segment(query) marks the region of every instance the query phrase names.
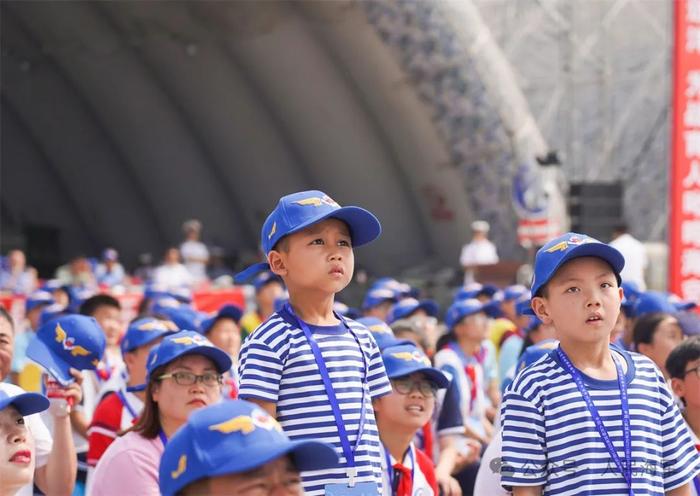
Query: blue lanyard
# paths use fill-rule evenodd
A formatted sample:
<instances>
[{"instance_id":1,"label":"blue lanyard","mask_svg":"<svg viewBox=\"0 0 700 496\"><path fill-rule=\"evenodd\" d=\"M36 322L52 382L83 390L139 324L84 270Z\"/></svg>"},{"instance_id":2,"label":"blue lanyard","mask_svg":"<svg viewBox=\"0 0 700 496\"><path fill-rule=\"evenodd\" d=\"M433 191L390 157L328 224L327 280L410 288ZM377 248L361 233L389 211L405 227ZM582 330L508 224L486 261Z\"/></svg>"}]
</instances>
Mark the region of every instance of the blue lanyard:
<instances>
[{"instance_id":1,"label":"blue lanyard","mask_svg":"<svg viewBox=\"0 0 700 496\"><path fill-rule=\"evenodd\" d=\"M618 359L613 353L612 357L616 368L618 385L620 390L622 414L623 440L624 445L625 463L624 467L596 408L579 372L573 365L560 345L557 349L557 353L565 369L572 377L582 397L607 450L628 485L630 496L635 495L632 486L631 445L630 421L627 388L623 371Z\"/></svg>"},{"instance_id":2,"label":"blue lanyard","mask_svg":"<svg viewBox=\"0 0 700 496\"><path fill-rule=\"evenodd\" d=\"M168 439L162 429L161 429L158 434L160 439L161 440L164 447L168 446L167 445Z\"/></svg>"},{"instance_id":3,"label":"blue lanyard","mask_svg":"<svg viewBox=\"0 0 700 496\"><path fill-rule=\"evenodd\" d=\"M116 393L121 402L131 415L133 419L137 419L138 415L131 405L129 403L126 397L126 396L122 390L117 390Z\"/></svg>"},{"instance_id":4,"label":"blue lanyard","mask_svg":"<svg viewBox=\"0 0 700 496\"><path fill-rule=\"evenodd\" d=\"M697 495L700 495L700 481L698 480L700 477L700 476L696 476L693 478L693 482L695 489Z\"/></svg>"},{"instance_id":5,"label":"blue lanyard","mask_svg":"<svg viewBox=\"0 0 700 496\"><path fill-rule=\"evenodd\" d=\"M384 445L384 451L387 469L389 483L392 488L392 494L396 489L394 477L395 477L393 466L390 455L388 449ZM408 450L411 463L411 480L413 484L415 481L415 462L413 453L413 449L409 446ZM401 462L396 462L403 464L403 460L399 461Z\"/></svg>"},{"instance_id":6,"label":"blue lanyard","mask_svg":"<svg viewBox=\"0 0 700 496\"><path fill-rule=\"evenodd\" d=\"M356 341L362 358L365 375L362 382L361 412L355 446L351 448L341 410L321 352L307 324L295 314L288 302L284 308L297 322L299 326L303 331L313 354L323 382L334 417L343 452L348 466L347 470L350 481L350 487L354 486L354 479L357 474L355 462L355 453L360 443L364 428L365 420L365 391L364 384L368 376L366 359L359 340L342 316L336 315Z\"/></svg>"}]
</instances>

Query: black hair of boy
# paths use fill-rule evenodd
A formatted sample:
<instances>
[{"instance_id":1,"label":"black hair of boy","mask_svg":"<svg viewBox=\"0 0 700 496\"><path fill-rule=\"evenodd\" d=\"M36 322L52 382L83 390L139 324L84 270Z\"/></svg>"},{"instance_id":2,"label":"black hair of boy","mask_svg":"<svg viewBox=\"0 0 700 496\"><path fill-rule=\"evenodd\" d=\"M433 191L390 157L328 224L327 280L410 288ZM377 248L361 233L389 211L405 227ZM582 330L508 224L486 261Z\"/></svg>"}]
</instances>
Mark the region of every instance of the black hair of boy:
<instances>
[{"instance_id":1,"label":"black hair of boy","mask_svg":"<svg viewBox=\"0 0 700 496\"><path fill-rule=\"evenodd\" d=\"M684 341L673 349L668 357L665 365L670 377L673 378L683 379L685 377L687 364L693 361L700 359L700 336L695 336Z\"/></svg>"},{"instance_id":2,"label":"black hair of boy","mask_svg":"<svg viewBox=\"0 0 700 496\"><path fill-rule=\"evenodd\" d=\"M100 307L105 306L112 307L121 310L121 306L118 300L112 296L105 294L99 294L86 299L80 306L79 311L80 315L93 316Z\"/></svg>"}]
</instances>

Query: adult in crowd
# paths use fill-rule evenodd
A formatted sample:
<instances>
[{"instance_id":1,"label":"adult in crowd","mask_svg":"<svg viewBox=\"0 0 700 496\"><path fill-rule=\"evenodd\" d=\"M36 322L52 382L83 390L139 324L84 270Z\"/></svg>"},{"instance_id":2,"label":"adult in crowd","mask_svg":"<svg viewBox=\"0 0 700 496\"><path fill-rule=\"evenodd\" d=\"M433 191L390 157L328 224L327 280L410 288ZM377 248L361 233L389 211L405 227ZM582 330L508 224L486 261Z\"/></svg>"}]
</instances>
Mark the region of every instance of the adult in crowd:
<instances>
[{"instance_id":1,"label":"adult in crowd","mask_svg":"<svg viewBox=\"0 0 700 496\"><path fill-rule=\"evenodd\" d=\"M624 257L625 261L625 265L621 273L622 280L632 282L637 286L640 291L646 291L645 274L645 270L648 264L646 249L643 244L629 233L627 224L622 223L614 228L612 241L609 244L620 252Z\"/></svg>"},{"instance_id":2,"label":"adult in crowd","mask_svg":"<svg viewBox=\"0 0 700 496\"><path fill-rule=\"evenodd\" d=\"M185 240L180 247L180 252L183 259L184 263L192 278L193 283L197 284L207 280L206 267L209 260L209 252L206 246L200 239L202 228L201 222L195 219L187 220L183 225L183 231L185 235Z\"/></svg>"},{"instance_id":3,"label":"adult in crowd","mask_svg":"<svg viewBox=\"0 0 700 496\"><path fill-rule=\"evenodd\" d=\"M161 457L168 441L180 427L184 425L191 413L200 408L217 403L220 399L222 374L231 368L231 360L225 352L215 347L202 335L193 331L182 331L165 337L161 343L150 351L147 361L147 377L143 411L137 422L130 431L112 443L99 461L92 478L92 496L113 495L117 487L119 494L159 495L158 469Z\"/></svg>"},{"instance_id":4,"label":"adult in crowd","mask_svg":"<svg viewBox=\"0 0 700 496\"><path fill-rule=\"evenodd\" d=\"M98 283L111 288L112 287L124 284L126 275L123 267L119 261L118 251L113 248L106 248L102 255L102 262L98 264L95 270L95 275Z\"/></svg>"},{"instance_id":5,"label":"adult in crowd","mask_svg":"<svg viewBox=\"0 0 700 496\"><path fill-rule=\"evenodd\" d=\"M180 252L176 247L171 247L166 250L162 264L155 269L153 273L153 284L166 290L175 289L184 286L191 286L193 281L190 271L180 261Z\"/></svg>"},{"instance_id":6,"label":"adult in crowd","mask_svg":"<svg viewBox=\"0 0 700 496\"><path fill-rule=\"evenodd\" d=\"M17 294L29 294L37 288L37 274L35 268L27 266L24 252L20 250L16 249L10 251L7 256L5 262L0 270L0 290L11 292Z\"/></svg>"},{"instance_id":7,"label":"adult in crowd","mask_svg":"<svg viewBox=\"0 0 700 496\"><path fill-rule=\"evenodd\" d=\"M486 265L498 263L499 259L495 246L488 238L488 233L490 229L488 222L481 220L477 220L471 224L472 234L472 240L467 244L463 246L460 257L460 263L464 271L464 285L475 282L475 268L480 265Z\"/></svg>"}]
</instances>

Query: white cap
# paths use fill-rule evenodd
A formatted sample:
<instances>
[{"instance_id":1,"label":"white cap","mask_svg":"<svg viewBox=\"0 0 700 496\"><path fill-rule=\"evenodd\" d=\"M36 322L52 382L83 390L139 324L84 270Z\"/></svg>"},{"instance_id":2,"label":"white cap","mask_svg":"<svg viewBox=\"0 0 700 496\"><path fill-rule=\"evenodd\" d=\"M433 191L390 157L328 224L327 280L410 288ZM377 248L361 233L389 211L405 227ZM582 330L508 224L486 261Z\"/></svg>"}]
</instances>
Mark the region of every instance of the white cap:
<instances>
[{"instance_id":1,"label":"white cap","mask_svg":"<svg viewBox=\"0 0 700 496\"><path fill-rule=\"evenodd\" d=\"M483 220L475 220L471 225L471 227L472 231L477 232L481 232L485 233L489 232L490 228L490 226L488 222Z\"/></svg>"}]
</instances>

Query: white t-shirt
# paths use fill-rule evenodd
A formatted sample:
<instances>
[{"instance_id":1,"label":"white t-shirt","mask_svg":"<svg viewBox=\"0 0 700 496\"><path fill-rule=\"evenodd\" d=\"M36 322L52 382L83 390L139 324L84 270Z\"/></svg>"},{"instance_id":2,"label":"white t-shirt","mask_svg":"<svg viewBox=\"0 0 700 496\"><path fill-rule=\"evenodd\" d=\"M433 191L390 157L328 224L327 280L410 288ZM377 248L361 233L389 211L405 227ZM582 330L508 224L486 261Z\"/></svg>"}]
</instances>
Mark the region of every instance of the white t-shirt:
<instances>
[{"instance_id":1,"label":"white t-shirt","mask_svg":"<svg viewBox=\"0 0 700 496\"><path fill-rule=\"evenodd\" d=\"M648 263L646 250L643 244L629 234L626 233L611 241L609 245L621 252L625 259L625 265L621 272L621 276L624 281L628 281L636 283L641 291L647 290L644 278L644 273Z\"/></svg>"},{"instance_id":2,"label":"white t-shirt","mask_svg":"<svg viewBox=\"0 0 700 496\"><path fill-rule=\"evenodd\" d=\"M495 245L486 238L481 240L474 240L463 246L460 256L460 264L463 266L482 265L486 265L498 263L499 259ZM465 271L464 285L474 282L473 270L469 269Z\"/></svg>"},{"instance_id":3,"label":"white t-shirt","mask_svg":"<svg viewBox=\"0 0 700 496\"><path fill-rule=\"evenodd\" d=\"M209 253L205 244L199 241L188 240L182 243L180 247L180 252L186 267L190 273L195 282L199 282L206 279L206 262L209 258ZM205 259L205 262L200 261Z\"/></svg>"},{"instance_id":4,"label":"white t-shirt","mask_svg":"<svg viewBox=\"0 0 700 496\"><path fill-rule=\"evenodd\" d=\"M502 443L501 434L499 430L487 447L483 454L476 478L473 494L479 495L500 496L507 496L511 494L503 489L500 482L500 463Z\"/></svg>"},{"instance_id":5,"label":"white t-shirt","mask_svg":"<svg viewBox=\"0 0 700 496\"><path fill-rule=\"evenodd\" d=\"M33 414L24 417L25 422L35 441L35 449L36 469L46 465L53 446L53 441L50 433L39 414ZM0 382L0 389L11 397L27 392L14 384ZM16 496L31 496L33 492L32 484L30 483L19 490Z\"/></svg>"},{"instance_id":6,"label":"white t-shirt","mask_svg":"<svg viewBox=\"0 0 700 496\"><path fill-rule=\"evenodd\" d=\"M192 276L186 267L180 263L172 265L161 265L154 270L153 279L155 285L169 289L173 289L191 285L193 281Z\"/></svg>"}]
</instances>

